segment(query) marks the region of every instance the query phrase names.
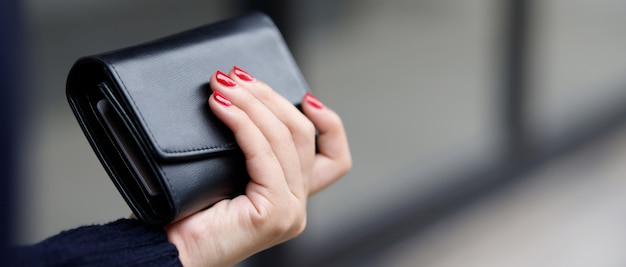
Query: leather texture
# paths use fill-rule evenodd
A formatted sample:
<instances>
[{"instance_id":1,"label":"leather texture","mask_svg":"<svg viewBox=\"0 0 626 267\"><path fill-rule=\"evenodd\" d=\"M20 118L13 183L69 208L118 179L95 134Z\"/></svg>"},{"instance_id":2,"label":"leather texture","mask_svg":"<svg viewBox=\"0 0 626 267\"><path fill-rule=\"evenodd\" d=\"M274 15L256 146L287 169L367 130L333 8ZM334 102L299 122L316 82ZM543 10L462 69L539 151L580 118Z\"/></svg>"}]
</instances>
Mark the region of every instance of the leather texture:
<instances>
[{"instance_id":1,"label":"leather texture","mask_svg":"<svg viewBox=\"0 0 626 267\"><path fill-rule=\"evenodd\" d=\"M211 92L208 82L211 74L219 69L227 71L236 65L248 71L268 84L295 105L299 105L302 98L309 89L278 30L268 17L260 13L253 13L197 28L153 41L106 53L81 58L74 64L68 76L66 91L69 103L82 129L103 166L134 213L143 221L153 224L168 224L214 204L221 199L230 198L242 193L248 180L243 157L234 140L232 133L211 113L207 100Z\"/></svg>"}]
</instances>

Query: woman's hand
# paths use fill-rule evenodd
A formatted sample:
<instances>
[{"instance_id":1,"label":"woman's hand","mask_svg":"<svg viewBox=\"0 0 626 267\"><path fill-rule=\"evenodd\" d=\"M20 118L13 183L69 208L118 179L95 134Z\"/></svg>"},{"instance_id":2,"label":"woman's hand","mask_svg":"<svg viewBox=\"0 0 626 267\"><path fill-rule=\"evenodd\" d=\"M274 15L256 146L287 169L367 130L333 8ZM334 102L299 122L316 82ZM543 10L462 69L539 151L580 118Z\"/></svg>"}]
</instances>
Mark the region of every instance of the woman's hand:
<instances>
[{"instance_id":1,"label":"woman's hand","mask_svg":"<svg viewBox=\"0 0 626 267\"><path fill-rule=\"evenodd\" d=\"M308 93L302 101L303 114L289 102L265 84L235 66L228 75L218 71L211 76L210 85L214 92L208 101L212 110L234 133L237 142L245 155L247 170L251 178L244 195L220 201L210 208L195 214L171 225L166 228L169 239L178 249L180 259L184 266L230 266L258 252L295 237L304 230L306 222L306 205L308 196L320 191L340 178L351 168L352 162L344 129L339 116ZM317 139L317 154L315 132L316 127L319 132Z\"/></svg>"}]
</instances>

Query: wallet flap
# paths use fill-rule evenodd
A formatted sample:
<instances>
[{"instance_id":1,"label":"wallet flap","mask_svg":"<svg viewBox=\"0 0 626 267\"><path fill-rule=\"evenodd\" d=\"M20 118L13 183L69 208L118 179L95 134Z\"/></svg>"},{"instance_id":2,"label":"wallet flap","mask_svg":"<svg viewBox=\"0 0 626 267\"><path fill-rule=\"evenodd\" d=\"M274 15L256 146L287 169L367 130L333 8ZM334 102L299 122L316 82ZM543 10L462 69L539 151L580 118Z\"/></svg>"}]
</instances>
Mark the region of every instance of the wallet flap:
<instances>
[{"instance_id":1,"label":"wallet flap","mask_svg":"<svg viewBox=\"0 0 626 267\"><path fill-rule=\"evenodd\" d=\"M219 69L227 71L235 65L247 70L260 80L264 81L294 104L298 105L305 93L309 90L302 76L277 29L268 17L258 12L238 18L228 23L218 23L198 28L141 45L81 59L74 68L80 68L81 63L93 65L82 69L102 70L102 80L110 87L110 97L115 99L114 105L117 111L133 121L138 141L145 143L161 159L172 160L206 156L210 154L237 148L231 132L213 115L207 103L210 94L209 79L212 73ZM75 87L80 87L80 73L68 77L68 93ZM101 67L92 67L95 62Z\"/></svg>"}]
</instances>

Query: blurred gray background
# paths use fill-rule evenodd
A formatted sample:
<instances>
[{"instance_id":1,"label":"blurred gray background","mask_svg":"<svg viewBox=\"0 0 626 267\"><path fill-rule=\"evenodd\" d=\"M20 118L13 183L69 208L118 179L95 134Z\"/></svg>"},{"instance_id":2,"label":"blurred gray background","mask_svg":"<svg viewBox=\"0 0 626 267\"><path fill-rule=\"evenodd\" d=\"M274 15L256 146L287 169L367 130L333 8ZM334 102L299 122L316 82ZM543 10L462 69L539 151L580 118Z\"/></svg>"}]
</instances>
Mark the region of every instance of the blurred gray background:
<instances>
[{"instance_id":1,"label":"blurred gray background","mask_svg":"<svg viewBox=\"0 0 626 267\"><path fill-rule=\"evenodd\" d=\"M497 164L507 157L506 132L503 128L503 80L507 13L502 0L446 0L326 1L276 1L288 6L287 38L298 62L316 96L341 115L346 126L354 160L354 170L334 186L310 199L308 228L302 236L280 249L295 258L286 262L306 261L317 255L342 255L341 246L350 247L349 238L362 235L402 213L402 208L423 196L424 203L444 202L458 192L485 182L467 174ZM239 14L254 1L131 1L23 0L29 78L21 155L17 225L18 243L34 243L65 229L93 223L104 223L131 214L90 148L65 100L65 78L72 64L78 57L135 44ZM363 255L371 266L626 266L626 229L626 124L617 123L598 138L587 138L580 146L518 174L518 178L443 212L424 213L424 223L415 226L420 231L411 231L377 245L375 256ZM527 74L530 92L524 96L524 120L534 151L547 151L571 140L572 136L626 106L626 0L567 1L535 1L528 21L530 29Z\"/></svg>"}]
</instances>

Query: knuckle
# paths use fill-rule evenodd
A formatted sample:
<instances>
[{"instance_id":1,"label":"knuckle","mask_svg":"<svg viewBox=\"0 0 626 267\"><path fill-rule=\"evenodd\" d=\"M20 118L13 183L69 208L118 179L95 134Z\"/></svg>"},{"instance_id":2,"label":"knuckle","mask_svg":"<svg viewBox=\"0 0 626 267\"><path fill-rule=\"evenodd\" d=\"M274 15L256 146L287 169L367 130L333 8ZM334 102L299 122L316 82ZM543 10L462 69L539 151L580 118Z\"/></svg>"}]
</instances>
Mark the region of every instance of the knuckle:
<instances>
[{"instance_id":1,"label":"knuckle","mask_svg":"<svg viewBox=\"0 0 626 267\"><path fill-rule=\"evenodd\" d=\"M258 84L259 89L266 93L270 93L275 92L269 85L261 81Z\"/></svg>"},{"instance_id":2,"label":"knuckle","mask_svg":"<svg viewBox=\"0 0 626 267\"><path fill-rule=\"evenodd\" d=\"M314 136L315 134L316 129L314 125L311 121L307 119L307 120L304 121L302 126L301 128L305 135L310 136Z\"/></svg>"},{"instance_id":3,"label":"knuckle","mask_svg":"<svg viewBox=\"0 0 626 267\"><path fill-rule=\"evenodd\" d=\"M301 218L297 223L295 228L294 229L293 236L289 237L291 238L295 238L295 237L300 235L306 228L307 222L306 215L302 217Z\"/></svg>"},{"instance_id":4,"label":"knuckle","mask_svg":"<svg viewBox=\"0 0 626 267\"><path fill-rule=\"evenodd\" d=\"M330 128L335 129L342 129L344 128L344 124L342 118L335 112L329 109L329 113L326 122Z\"/></svg>"},{"instance_id":5,"label":"knuckle","mask_svg":"<svg viewBox=\"0 0 626 267\"><path fill-rule=\"evenodd\" d=\"M269 86L264 83L260 82L254 87L256 87L253 91L253 93L257 98L265 100L271 99L272 95L273 95L273 91Z\"/></svg>"},{"instance_id":6,"label":"knuckle","mask_svg":"<svg viewBox=\"0 0 626 267\"><path fill-rule=\"evenodd\" d=\"M273 139L278 142L279 142L279 144L286 147L293 146L294 146L293 141L292 135L290 131L286 126L282 125L281 127L276 127L276 132Z\"/></svg>"},{"instance_id":7,"label":"knuckle","mask_svg":"<svg viewBox=\"0 0 626 267\"><path fill-rule=\"evenodd\" d=\"M252 151L246 151L244 154L245 159L248 161L253 161L256 159L262 158L273 157L275 156L274 151L268 146L266 146L261 149L256 150Z\"/></svg>"},{"instance_id":8,"label":"knuckle","mask_svg":"<svg viewBox=\"0 0 626 267\"><path fill-rule=\"evenodd\" d=\"M340 116L337 114L333 112L332 115L331 117L330 115L331 124L335 125L334 126L343 128L343 122Z\"/></svg>"},{"instance_id":9,"label":"knuckle","mask_svg":"<svg viewBox=\"0 0 626 267\"><path fill-rule=\"evenodd\" d=\"M296 122L293 131L295 136L296 135L306 137L311 137L312 139L315 135L316 128L315 128L313 123L309 120L305 118Z\"/></svg>"},{"instance_id":10,"label":"knuckle","mask_svg":"<svg viewBox=\"0 0 626 267\"><path fill-rule=\"evenodd\" d=\"M291 135L292 135L290 130L286 125L281 123L277 129L277 137L284 139L291 139Z\"/></svg>"},{"instance_id":11,"label":"knuckle","mask_svg":"<svg viewBox=\"0 0 626 267\"><path fill-rule=\"evenodd\" d=\"M276 221L272 225L271 232L273 235L280 236L284 237L285 240L293 238L301 234L304 230L306 226L306 214L301 206L297 201L293 201L283 210L285 211L281 216L276 216Z\"/></svg>"},{"instance_id":12,"label":"knuckle","mask_svg":"<svg viewBox=\"0 0 626 267\"><path fill-rule=\"evenodd\" d=\"M336 165L336 174L339 178L340 177L346 174L351 170L353 166L353 162L352 160L349 152L347 152L346 155L341 156L335 159Z\"/></svg>"}]
</instances>

